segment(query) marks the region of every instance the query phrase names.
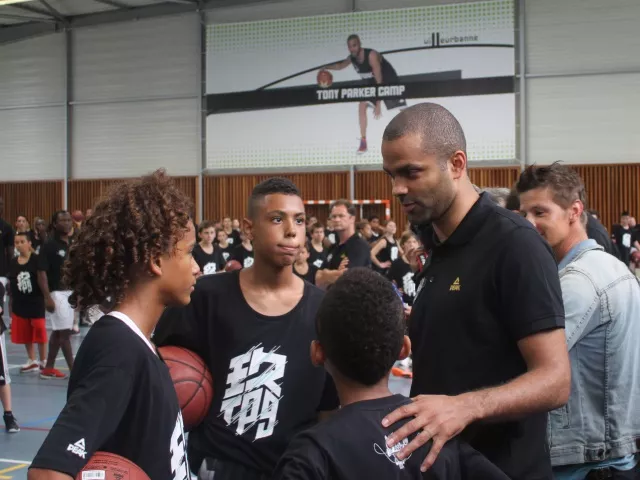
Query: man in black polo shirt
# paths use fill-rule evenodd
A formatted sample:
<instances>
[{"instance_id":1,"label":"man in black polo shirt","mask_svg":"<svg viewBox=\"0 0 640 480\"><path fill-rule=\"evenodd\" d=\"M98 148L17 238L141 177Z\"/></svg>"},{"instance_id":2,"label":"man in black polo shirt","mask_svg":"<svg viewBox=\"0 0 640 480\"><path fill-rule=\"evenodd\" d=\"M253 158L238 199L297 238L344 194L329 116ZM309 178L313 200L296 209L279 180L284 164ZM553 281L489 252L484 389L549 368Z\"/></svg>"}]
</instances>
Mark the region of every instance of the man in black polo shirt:
<instances>
[{"instance_id":1,"label":"man in black polo shirt","mask_svg":"<svg viewBox=\"0 0 640 480\"><path fill-rule=\"evenodd\" d=\"M329 248L323 269L318 271L316 275L316 285L321 288L325 288L334 283L342 274L346 268L365 267L371 267L370 247L366 241L356 234L355 228L356 208L347 200L337 200L331 205L330 216L334 230L337 235L337 242Z\"/></svg>"},{"instance_id":2,"label":"man in black polo shirt","mask_svg":"<svg viewBox=\"0 0 640 480\"><path fill-rule=\"evenodd\" d=\"M384 427L406 417L416 417L389 437L388 445L393 445L417 431L422 431L399 455L403 459L432 438L433 446L423 464L423 469L431 466L445 442L458 434L515 480L552 478L549 454L546 444L547 412L568 402L570 387L570 368L564 331L564 311L556 263L548 245L524 218L494 204L487 194L478 195L468 177L465 136L459 124L451 113L439 105L426 103L410 107L396 116L386 128L382 145L383 167L393 180L393 193L402 203L411 223L422 226L422 242L431 253L418 278L418 291L410 319L409 333L413 347L413 403L390 414L383 421Z\"/></svg>"}]
</instances>

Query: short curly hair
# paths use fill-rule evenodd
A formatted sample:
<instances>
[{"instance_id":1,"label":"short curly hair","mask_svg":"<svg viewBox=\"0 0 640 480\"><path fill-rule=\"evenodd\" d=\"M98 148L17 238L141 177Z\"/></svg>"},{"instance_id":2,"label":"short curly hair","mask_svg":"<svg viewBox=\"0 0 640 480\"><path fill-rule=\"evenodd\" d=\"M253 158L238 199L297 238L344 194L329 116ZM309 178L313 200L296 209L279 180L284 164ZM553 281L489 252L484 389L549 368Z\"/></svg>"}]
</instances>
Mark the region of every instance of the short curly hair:
<instances>
[{"instance_id":1,"label":"short curly hair","mask_svg":"<svg viewBox=\"0 0 640 480\"><path fill-rule=\"evenodd\" d=\"M64 269L64 283L72 293L68 302L75 308L85 309L90 306L99 305L108 310L122 302L129 288L140 278L150 274L147 267L150 261L172 251L188 229L192 201L178 188L162 168L147 176L114 185L96 205L79 234L77 241L72 244Z\"/></svg>"},{"instance_id":2,"label":"short curly hair","mask_svg":"<svg viewBox=\"0 0 640 480\"><path fill-rule=\"evenodd\" d=\"M372 386L381 380L388 374L398 357L402 348L405 329L403 306L390 281L368 268L353 268L346 271L328 290L317 312L316 323L318 338L327 358L340 373L353 381L366 386Z\"/></svg>"}]
</instances>

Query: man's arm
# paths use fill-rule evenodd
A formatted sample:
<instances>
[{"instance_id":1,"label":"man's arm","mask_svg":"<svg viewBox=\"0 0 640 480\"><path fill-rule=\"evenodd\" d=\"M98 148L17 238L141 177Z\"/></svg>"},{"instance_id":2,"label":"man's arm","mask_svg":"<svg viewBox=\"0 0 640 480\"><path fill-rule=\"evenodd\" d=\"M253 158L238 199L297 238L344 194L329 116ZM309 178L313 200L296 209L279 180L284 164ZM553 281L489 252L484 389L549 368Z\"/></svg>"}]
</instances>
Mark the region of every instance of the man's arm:
<instances>
[{"instance_id":1,"label":"man's arm","mask_svg":"<svg viewBox=\"0 0 640 480\"><path fill-rule=\"evenodd\" d=\"M70 476L56 471L50 470L41 469L33 468L28 471L28 480L67 480L74 478Z\"/></svg>"},{"instance_id":2,"label":"man's arm","mask_svg":"<svg viewBox=\"0 0 640 480\"><path fill-rule=\"evenodd\" d=\"M348 57L343 60L342 61L327 65L326 65L322 68L329 70L341 70L348 67L351 63L350 59Z\"/></svg>"},{"instance_id":3,"label":"man's arm","mask_svg":"<svg viewBox=\"0 0 640 480\"><path fill-rule=\"evenodd\" d=\"M316 286L322 289L326 289L340 278L344 272L344 270L332 270L324 269L317 271L315 279Z\"/></svg>"},{"instance_id":4,"label":"man's arm","mask_svg":"<svg viewBox=\"0 0 640 480\"><path fill-rule=\"evenodd\" d=\"M45 304L47 311L51 312L51 313L55 311L55 303L52 298L49 288L48 281L47 272L43 270L37 270L37 276L38 286L39 286L43 294L45 300Z\"/></svg>"}]
</instances>

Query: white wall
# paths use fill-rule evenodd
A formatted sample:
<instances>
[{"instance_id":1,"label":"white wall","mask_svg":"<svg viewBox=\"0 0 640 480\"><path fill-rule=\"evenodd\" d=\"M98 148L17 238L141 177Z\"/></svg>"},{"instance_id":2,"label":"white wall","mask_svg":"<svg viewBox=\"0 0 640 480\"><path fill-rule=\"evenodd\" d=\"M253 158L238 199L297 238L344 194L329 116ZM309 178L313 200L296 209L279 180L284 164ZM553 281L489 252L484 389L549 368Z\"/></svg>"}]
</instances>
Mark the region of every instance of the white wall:
<instances>
[{"instance_id":1,"label":"white wall","mask_svg":"<svg viewBox=\"0 0 640 480\"><path fill-rule=\"evenodd\" d=\"M568 163L614 163L637 162L640 140L640 66L640 37L637 30L640 19L640 1L634 0L526 0L525 11L526 20L527 118L527 163L549 163L560 159Z\"/></svg>"},{"instance_id":2,"label":"white wall","mask_svg":"<svg viewBox=\"0 0 640 480\"><path fill-rule=\"evenodd\" d=\"M49 35L0 47L0 181L51 179L63 178L65 155L65 76L64 37L60 35Z\"/></svg>"},{"instance_id":3,"label":"white wall","mask_svg":"<svg viewBox=\"0 0 640 480\"><path fill-rule=\"evenodd\" d=\"M166 17L80 29L74 32L72 50L74 55L73 70L72 177L77 178L107 178L137 176L162 167L173 175L197 175L200 171L200 137L199 133L200 113L200 42L198 18L196 13L173 17Z\"/></svg>"}]
</instances>

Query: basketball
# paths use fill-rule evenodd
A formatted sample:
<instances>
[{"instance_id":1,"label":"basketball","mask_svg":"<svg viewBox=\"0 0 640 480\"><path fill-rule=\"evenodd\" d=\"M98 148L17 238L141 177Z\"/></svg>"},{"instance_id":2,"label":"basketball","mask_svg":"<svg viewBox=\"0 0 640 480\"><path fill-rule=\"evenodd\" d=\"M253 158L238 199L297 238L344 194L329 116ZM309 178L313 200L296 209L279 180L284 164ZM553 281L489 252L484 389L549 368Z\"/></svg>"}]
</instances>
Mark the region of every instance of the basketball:
<instances>
[{"instance_id":1,"label":"basketball","mask_svg":"<svg viewBox=\"0 0 640 480\"><path fill-rule=\"evenodd\" d=\"M184 348L172 346L159 347L160 354L167 365L176 391L183 418L185 431L189 431L199 425L208 413L213 396L213 384L212 377L204 362L198 355Z\"/></svg>"},{"instance_id":2,"label":"basketball","mask_svg":"<svg viewBox=\"0 0 640 480\"><path fill-rule=\"evenodd\" d=\"M241 270L243 268L239 261L233 260L232 260L226 263L225 270L227 272L232 272L237 270Z\"/></svg>"},{"instance_id":3,"label":"basketball","mask_svg":"<svg viewBox=\"0 0 640 480\"><path fill-rule=\"evenodd\" d=\"M128 459L112 453L104 452L96 452L89 460L89 461L76 477L76 480L150 480L146 473L140 468Z\"/></svg>"},{"instance_id":4,"label":"basketball","mask_svg":"<svg viewBox=\"0 0 640 480\"><path fill-rule=\"evenodd\" d=\"M328 88L332 85L333 79L333 77L331 73L327 70L323 70L318 71L317 79L317 83L319 87L324 88Z\"/></svg>"}]
</instances>

